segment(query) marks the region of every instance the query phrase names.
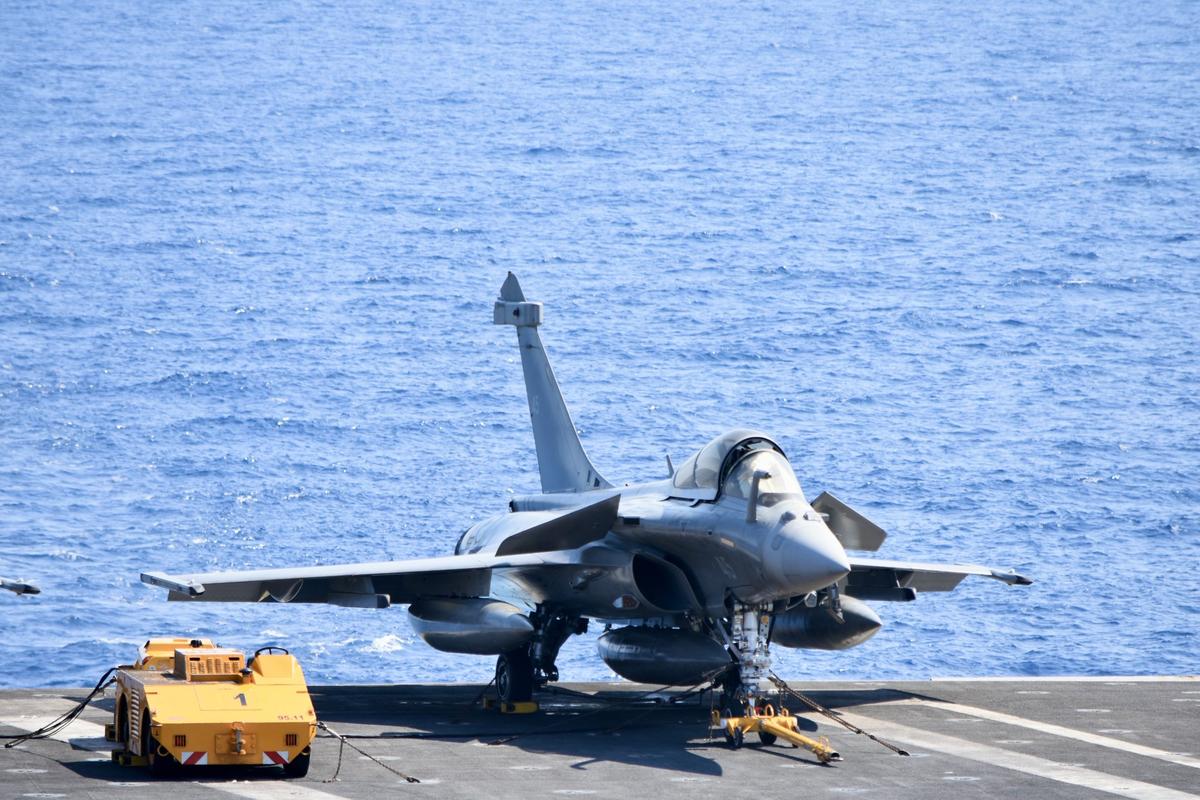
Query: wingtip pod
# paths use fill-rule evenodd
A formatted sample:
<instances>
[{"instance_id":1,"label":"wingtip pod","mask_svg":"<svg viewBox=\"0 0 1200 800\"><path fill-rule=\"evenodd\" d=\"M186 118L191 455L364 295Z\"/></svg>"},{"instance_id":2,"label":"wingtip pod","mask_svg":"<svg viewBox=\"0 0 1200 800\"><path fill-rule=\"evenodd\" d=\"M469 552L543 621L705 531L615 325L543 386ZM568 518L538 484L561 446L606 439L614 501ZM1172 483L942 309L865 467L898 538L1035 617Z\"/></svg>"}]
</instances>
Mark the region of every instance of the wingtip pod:
<instances>
[{"instance_id":1,"label":"wingtip pod","mask_svg":"<svg viewBox=\"0 0 1200 800\"><path fill-rule=\"evenodd\" d=\"M1018 585L1023 586L1032 585L1034 581L1029 578L1012 571L1007 572L998 570L991 570L992 577L1004 582L1009 585Z\"/></svg>"},{"instance_id":2,"label":"wingtip pod","mask_svg":"<svg viewBox=\"0 0 1200 800\"><path fill-rule=\"evenodd\" d=\"M40 588L30 582L10 580L0 578L0 588L10 591L17 595L36 595L41 593Z\"/></svg>"},{"instance_id":3,"label":"wingtip pod","mask_svg":"<svg viewBox=\"0 0 1200 800\"><path fill-rule=\"evenodd\" d=\"M172 592L190 597L195 597L204 593L205 588L202 584L198 584L191 581L184 582L176 580L162 573L148 572L140 575L141 581L147 584L167 589Z\"/></svg>"}]
</instances>

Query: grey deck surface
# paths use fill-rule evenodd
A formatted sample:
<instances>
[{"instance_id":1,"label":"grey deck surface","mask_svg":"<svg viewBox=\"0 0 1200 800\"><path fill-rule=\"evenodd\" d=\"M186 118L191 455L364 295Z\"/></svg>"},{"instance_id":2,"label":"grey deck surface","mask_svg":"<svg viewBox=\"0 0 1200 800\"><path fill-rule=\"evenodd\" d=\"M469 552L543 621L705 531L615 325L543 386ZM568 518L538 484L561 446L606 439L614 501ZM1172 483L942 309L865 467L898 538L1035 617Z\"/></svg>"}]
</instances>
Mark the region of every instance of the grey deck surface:
<instances>
[{"instance_id":1,"label":"grey deck surface","mask_svg":"<svg viewBox=\"0 0 1200 800\"><path fill-rule=\"evenodd\" d=\"M500 715L471 704L483 687L458 685L312 687L319 718L383 763L422 780L412 785L350 748L343 752L340 781L328 783L338 762L339 741L320 737L314 745L312 769L306 780L284 781L271 769L194 768L164 785L137 768L118 768L104 753L73 749L65 740L36 741L0 751L0 799L27 797L137 797L183 800L227 797L372 800L395 797L508 798L562 797L633 798L714 796L714 792L758 792L767 797L993 798L1200 797L1200 679L1182 678L1143 679L802 683L792 685L869 731L912 752L905 759L817 714L804 713L800 728L814 736L827 736L845 761L822 767L809 752L780 745L729 750L719 735L708 736L708 695L673 706L643 696L651 688L624 684L561 684L562 691L541 695L543 711L527 716ZM0 690L0 734L36 727L71 706L86 690ZM110 699L94 704L62 739L95 736L112 711Z\"/></svg>"}]
</instances>

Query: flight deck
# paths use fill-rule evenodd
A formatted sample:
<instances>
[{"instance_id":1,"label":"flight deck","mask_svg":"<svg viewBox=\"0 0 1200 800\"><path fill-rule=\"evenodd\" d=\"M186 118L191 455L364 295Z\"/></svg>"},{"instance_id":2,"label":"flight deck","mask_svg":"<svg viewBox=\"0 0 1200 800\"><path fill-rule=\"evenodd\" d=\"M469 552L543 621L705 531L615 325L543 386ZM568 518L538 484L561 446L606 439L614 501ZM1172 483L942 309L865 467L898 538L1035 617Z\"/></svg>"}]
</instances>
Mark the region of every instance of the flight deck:
<instances>
[{"instance_id":1,"label":"flight deck","mask_svg":"<svg viewBox=\"0 0 1200 800\"><path fill-rule=\"evenodd\" d=\"M382 797L509 798L565 797L634 798L706 795L907 798L1086 798L1111 796L1169 800L1200 796L1200 678L1189 676L1139 678L937 680L916 682L790 682L794 688L841 719L884 741L877 742L792 699L782 702L800 716L798 729L809 737L825 737L844 760L823 766L811 752L780 743L764 747L752 735L740 749L730 749L720 731L710 729L711 697L703 693L672 702L677 695L629 683L564 683L538 695L542 711L521 716L482 709L483 685L310 686L318 718L344 741L324 731L313 744L311 768L306 779L286 780L273 768L196 767L164 780L111 762L102 736L112 713L112 697L97 701L55 739L28 742L0 752L0 795L4 798L161 797L165 788L174 800L230 797L308 800L377 800ZM87 689L0 690L0 735L37 729L84 698Z\"/></svg>"}]
</instances>

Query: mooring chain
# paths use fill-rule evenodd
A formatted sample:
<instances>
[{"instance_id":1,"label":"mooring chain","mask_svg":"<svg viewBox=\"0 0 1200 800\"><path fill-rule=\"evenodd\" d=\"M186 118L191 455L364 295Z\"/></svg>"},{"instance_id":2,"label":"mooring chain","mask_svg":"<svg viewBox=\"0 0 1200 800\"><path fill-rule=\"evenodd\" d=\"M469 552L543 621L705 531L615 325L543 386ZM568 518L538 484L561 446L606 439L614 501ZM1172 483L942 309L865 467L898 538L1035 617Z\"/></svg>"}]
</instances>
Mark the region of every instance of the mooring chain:
<instances>
[{"instance_id":1,"label":"mooring chain","mask_svg":"<svg viewBox=\"0 0 1200 800\"><path fill-rule=\"evenodd\" d=\"M420 779L406 774L394 768L349 742L347 738L333 730L325 722L317 722L318 727L339 740L341 744L339 750L337 767L332 777L323 782L337 782L342 764L342 755L345 746L349 747L380 766L402 778L409 783L420 783Z\"/></svg>"},{"instance_id":2,"label":"mooring chain","mask_svg":"<svg viewBox=\"0 0 1200 800\"><path fill-rule=\"evenodd\" d=\"M338 738L340 742L338 753L338 758L334 773L331 777L322 781L326 783L338 782L343 760L343 755L345 747L346 741L345 737L339 737ZM319 727L325 727L320 723L318 723Z\"/></svg>"},{"instance_id":3,"label":"mooring chain","mask_svg":"<svg viewBox=\"0 0 1200 800\"><path fill-rule=\"evenodd\" d=\"M856 734L865 736L869 739L902 756L910 756L909 752L868 732L846 720L834 712L807 696L795 690L785 681L772 671L767 678L782 692L789 694L815 711L836 722Z\"/></svg>"}]
</instances>

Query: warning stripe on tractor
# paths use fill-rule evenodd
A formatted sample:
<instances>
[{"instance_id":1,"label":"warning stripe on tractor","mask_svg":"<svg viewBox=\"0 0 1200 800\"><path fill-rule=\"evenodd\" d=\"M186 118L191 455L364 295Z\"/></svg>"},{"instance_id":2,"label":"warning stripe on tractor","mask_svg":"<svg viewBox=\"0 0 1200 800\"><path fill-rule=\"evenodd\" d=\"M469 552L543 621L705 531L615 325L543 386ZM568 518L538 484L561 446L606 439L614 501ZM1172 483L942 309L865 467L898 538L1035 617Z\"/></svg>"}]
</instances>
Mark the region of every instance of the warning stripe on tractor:
<instances>
[{"instance_id":1,"label":"warning stripe on tractor","mask_svg":"<svg viewBox=\"0 0 1200 800\"><path fill-rule=\"evenodd\" d=\"M181 763L186 766L204 765L208 764L207 751L184 751L182 754Z\"/></svg>"},{"instance_id":2,"label":"warning stripe on tractor","mask_svg":"<svg viewBox=\"0 0 1200 800\"><path fill-rule=\"evenodd\" d=\"M265 765L274 765L285 766L288 762L288 751L264 751L262 762Z\"/></svg>"}]
</instances>

